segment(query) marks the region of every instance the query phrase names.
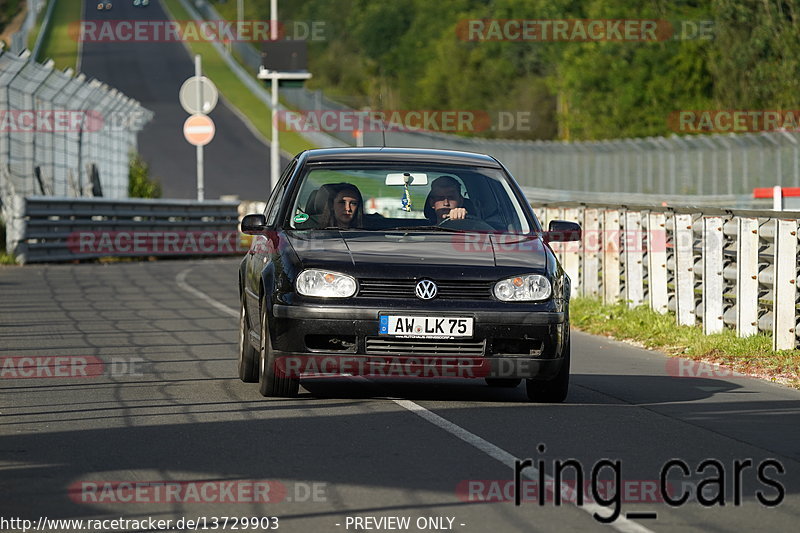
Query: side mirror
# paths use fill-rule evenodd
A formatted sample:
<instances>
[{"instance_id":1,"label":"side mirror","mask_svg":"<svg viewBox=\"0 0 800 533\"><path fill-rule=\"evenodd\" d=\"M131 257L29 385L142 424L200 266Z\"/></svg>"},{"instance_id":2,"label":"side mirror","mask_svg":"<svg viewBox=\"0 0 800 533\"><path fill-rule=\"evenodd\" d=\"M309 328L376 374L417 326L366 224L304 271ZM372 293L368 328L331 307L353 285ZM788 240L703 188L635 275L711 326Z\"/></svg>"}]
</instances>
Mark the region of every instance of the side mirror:
<instances>
[{"instance_id":1,"label":"side mirror","mask_svg":"<svg viewBox=\"0 0 800 533\"><path fill-rule=\"evenodd\" d=\"M581 241L582 237L582 232L581 227L578 223L559 220L551 220L548 226L548 232L546 238L547 242L560 242Z\"/></svg>"},{"instance_id":2,"label":"side mirror","mask_svg":"<svg viewBox=\"0 0 800 533\"><path fill-rule=\"evenodd\" d=\"M240 225L242 233L250 235L262 235L266 228L266 217L262 214L251 214L245 216L242 220Z\"/></svg>"}]
</instances>

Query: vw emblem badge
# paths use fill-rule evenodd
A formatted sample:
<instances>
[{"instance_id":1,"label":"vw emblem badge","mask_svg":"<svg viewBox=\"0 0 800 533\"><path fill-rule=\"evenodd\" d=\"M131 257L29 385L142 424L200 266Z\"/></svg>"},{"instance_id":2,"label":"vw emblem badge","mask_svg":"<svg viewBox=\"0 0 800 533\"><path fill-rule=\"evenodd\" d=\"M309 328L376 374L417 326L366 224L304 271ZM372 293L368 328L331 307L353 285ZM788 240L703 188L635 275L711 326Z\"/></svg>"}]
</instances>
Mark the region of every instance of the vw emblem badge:
<instances>
[{"instance_id":1,"label":"vw emblem badge","mask_svg":"<svg viewBox=\"0 0 800 533\"><path fill-rule=\"evenodd\" d=\"M421 280L416 284L415 291L417 297L424 300L428 300L433 299L437 295L438 289L436 285L433 281L429 280Z\"/></svg>"}]
</instances>

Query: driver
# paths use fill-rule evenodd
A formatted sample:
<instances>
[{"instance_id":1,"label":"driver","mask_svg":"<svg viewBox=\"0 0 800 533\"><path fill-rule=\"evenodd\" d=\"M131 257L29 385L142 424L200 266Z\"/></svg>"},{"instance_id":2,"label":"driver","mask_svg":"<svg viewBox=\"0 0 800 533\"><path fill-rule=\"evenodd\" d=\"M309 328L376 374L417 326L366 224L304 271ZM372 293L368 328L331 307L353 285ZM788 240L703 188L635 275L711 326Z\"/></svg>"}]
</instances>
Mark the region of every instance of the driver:
<instances>
[{"instance_id":1,"label":"driver","mask_svg":"<svg viewBox=\"0 0 800 533\"><path fill-rule=\"evenodd\" d=\"M461 192L461 187L459 182L452 176L441 176L433 181L431 185L431 190L428 196L425 214L433 223L438 224L446 220L454 220L465 219L467 215L467 210L464 206L465 200Z\"/></svg>"}]
</instances>

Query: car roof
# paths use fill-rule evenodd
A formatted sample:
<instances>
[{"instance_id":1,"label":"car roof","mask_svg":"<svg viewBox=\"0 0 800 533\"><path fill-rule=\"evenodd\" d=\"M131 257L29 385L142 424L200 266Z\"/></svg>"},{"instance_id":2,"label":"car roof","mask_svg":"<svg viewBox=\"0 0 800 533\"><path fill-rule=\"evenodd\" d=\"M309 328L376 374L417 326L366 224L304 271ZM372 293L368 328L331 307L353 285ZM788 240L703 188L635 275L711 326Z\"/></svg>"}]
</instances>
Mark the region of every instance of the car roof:
<instances>
[{"instance_id":1,"label":"car roof","mask_svg":"<svg viewBox=\"0 0 800 533\"><path fill-rule=\"evenodd\" d=\"M329 148L308 150L300 154L299 163L342 162L405 162L440 163L463 164L496 168L502 168L499 162L490 155L467 152L448 150L383 147L370 147L356 148L349 147L345 148Z\"/></svg>"}]
</instances>

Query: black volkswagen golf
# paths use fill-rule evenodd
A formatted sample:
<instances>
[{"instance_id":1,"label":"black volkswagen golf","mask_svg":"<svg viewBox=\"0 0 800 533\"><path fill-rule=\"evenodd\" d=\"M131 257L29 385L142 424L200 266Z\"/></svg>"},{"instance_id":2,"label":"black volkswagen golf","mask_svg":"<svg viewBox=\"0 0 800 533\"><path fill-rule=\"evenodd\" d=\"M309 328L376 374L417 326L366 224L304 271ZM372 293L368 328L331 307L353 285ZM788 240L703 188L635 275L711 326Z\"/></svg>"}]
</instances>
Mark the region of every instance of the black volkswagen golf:
<instances>
[{"instance_id":1,"label":"black volkswagen golf","mask_svg":"<svg viewBox=\"0 0 800 533\"><path fill-rule=\"evenodd\" d=\"M239 375L243 382L258 382L264 396L291 396L297 393L301 376L354 375L396 378L483 378L490 386L515 387L525 378L528 399L539 402L561 402L567 397L570 357L569 301L570 281L547 243L581 239L578 224L553 220L545 233L514 179L501 163L487 155L441 150L385 148L346 148L303 151L287 166L271 194L264 213L245 216L240 231L254 237L239 271L240 310Z\"/></svg>"}]
</instances>

